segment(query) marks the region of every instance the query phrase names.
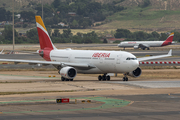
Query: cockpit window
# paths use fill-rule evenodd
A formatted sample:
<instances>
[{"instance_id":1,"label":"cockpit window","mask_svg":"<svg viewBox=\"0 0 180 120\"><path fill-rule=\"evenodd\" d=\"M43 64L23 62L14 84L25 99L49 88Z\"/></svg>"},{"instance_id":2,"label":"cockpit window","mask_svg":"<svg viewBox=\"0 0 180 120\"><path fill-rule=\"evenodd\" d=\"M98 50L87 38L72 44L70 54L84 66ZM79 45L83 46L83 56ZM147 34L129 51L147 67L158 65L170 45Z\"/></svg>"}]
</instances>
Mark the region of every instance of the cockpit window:
<instances>
[{"instance_id":1,"label":"cockpit window","mask_svg":"<svg viewBox=\"0 0 180 120\"><path fill-rule=\"evenodd\" d=\"M129 57L125 60L137 60L137 58L129 58Z\"/></svg>"}]
</instances>

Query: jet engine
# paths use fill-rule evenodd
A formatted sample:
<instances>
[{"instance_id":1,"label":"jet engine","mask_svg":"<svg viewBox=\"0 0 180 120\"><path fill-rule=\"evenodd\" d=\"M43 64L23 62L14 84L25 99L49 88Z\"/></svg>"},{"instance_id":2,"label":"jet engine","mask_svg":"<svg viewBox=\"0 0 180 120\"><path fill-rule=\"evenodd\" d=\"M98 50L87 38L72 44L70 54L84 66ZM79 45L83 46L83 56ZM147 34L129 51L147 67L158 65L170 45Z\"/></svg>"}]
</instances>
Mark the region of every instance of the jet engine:
<instances>
[{"instance_id":1,"label":"jet engine","mask_svg":"<svg viewBox=\"0 0 180 120\"><path fill-rule=\"evenodd\" d=\"M138 46L134 46L134 49L138 49L140 47Z\"/></svg>"},{"instance_id":2,"label":"jet engine","mask_svg":"<svg viewBox=\"0 0 180 120\"><path fill-rule=\"evenodd\" d=\"M127 73L128 76L135 77L135 78L140 76L142 72L141 69L141 68L138 67L137 69L131 72Z\"/></svg>"},{"instance_id":3,"label":"jet engine","mask_svg":"<svg viewBox=\"0 0 180 120\"><path fill-rule=\"evenodd\" d=\"M77 72L75 68L71 67L70 67L66 66L68 67L63 67L59 72L59 74L63 77L67 79L72 79L76 77Z\"/></svg>"}]
</instances>

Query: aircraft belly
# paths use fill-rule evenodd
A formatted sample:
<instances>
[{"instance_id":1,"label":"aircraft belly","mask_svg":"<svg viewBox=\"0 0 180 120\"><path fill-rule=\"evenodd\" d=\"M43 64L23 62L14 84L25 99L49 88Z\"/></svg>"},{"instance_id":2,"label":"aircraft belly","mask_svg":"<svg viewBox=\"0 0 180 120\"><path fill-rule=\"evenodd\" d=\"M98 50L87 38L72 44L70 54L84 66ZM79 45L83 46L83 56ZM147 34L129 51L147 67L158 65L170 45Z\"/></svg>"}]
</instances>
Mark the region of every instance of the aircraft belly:
<instances>
[{"instance_id":1,"label":"aircraft belly","mask_svg":"<svg viewBox=\"0 0 180 120\"><path fill-rule=\"evenodd\" d=\"M105 73L97 68L94 68L86 70L80 69L76 68L78 69L76 69L78 73L89 74L102 74Z\"/></svg>"},{"instance_id":2,"label":"aircraft belly","mask_svg":"<svg viewBox=\"0 0 180 120\"><path fill-rule=\"evenodd\" d=\"M99 62L94 63L96 62L93 62L93 65L97 67L96 68L92 68L87 70L78 69L79 73L82 73L91 74L89 73L94 74L101 74L108 73L112 72L110 73L114 72L115 74L116 70L114 62L110 63L110 61L108 64L108 62L104 60L102 63L98 61Z\"/></svg>"}]
</instances>

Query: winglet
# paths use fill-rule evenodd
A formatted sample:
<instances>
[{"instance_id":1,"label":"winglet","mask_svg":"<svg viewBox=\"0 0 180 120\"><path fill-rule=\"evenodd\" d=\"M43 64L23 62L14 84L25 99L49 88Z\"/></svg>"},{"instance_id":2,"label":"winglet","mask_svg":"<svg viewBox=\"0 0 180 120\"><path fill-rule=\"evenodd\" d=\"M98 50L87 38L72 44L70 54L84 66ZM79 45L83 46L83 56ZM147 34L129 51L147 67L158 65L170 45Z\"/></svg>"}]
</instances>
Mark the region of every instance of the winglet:
<instances>
[{"instance_id":1,"label":"winglet","mask_svg":"<svg viewBox=\"0 0 180 120\"><path fill-rule=\"evenodd\" d=\"M172 49L170 49L170 51L168 53L169 56L172 56Z\"/></svg>"}]
</instances>

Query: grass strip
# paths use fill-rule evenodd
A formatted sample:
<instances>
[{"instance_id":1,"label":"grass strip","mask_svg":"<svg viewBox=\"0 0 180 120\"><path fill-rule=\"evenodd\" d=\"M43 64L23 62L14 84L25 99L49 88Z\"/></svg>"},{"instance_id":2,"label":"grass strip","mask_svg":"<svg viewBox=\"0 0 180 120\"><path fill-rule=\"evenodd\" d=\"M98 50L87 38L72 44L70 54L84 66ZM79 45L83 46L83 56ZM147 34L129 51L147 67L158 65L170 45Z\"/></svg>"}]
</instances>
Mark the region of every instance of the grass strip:
<instances>
[{"instance_id":1,"label":"grass strip","mask_svg":"<svg viewBox=\"0 0 180 120\"><path fill-rule=\"evenodd\" d=\"M22 92L0 92L0 95L7 95L20 94L27 94L40 93L45 93L58 92L75 92L79 90L65 90L63 91L36 91Z\"/></svg>"}]
</instances>

